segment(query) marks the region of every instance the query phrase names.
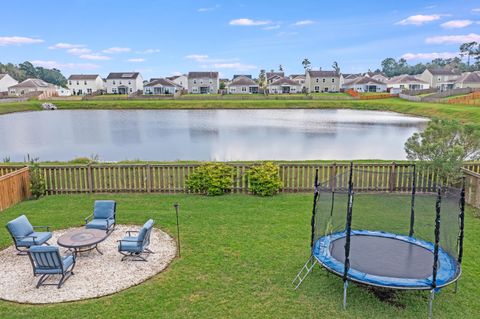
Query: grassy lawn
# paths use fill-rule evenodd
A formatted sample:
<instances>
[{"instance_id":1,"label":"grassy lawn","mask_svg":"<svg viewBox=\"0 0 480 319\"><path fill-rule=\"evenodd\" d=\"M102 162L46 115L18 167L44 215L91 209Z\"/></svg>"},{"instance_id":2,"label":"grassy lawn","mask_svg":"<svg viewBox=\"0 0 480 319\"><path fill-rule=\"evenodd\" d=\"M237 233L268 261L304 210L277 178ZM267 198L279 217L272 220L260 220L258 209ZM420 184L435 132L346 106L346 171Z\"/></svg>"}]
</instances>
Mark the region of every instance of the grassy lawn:
<instances>
[{"instance_id":1,"label":"grassy lawn","mask_svg":"<svg viewBox=\"0 0 480 319\"><path fill-rule=\"evenodd\" d=\"M175 236L175 217L172 203L179 202L181 206L182 257L173 261L167 270L144 283L114 295L92 300L44 306L23 305L0 301L0 318L230 318L421 318L427 315L427 292L398 292L391 303L380 301L368 290L355 284L350 284L348 297L349 305L347 312L341 311L342 283L340 278L326 273L318 266L297 292L292 289L291 281L305 261L309 254L311 194L280 195L272 198L261 198L244 195L231 195L213 198L191 195L98 195L52 196L19 204L1 213L0 222L4 224L20 214L27 214L34 225L51 225L56 229L81 225L84 217L89 214L95 199L115 199L118 203L118 219L120 223L142 224L149 217L155 218L157 226ZM470 209L466 218L465 251L462 276L457 295L452 287L444 288L434 301L434 318L474 318L480 313L480 305L478 301L480 273L478 262L480 251L480 219L474 219ZM373 220L390 225L397 221L401 208L397 201L374 195L363 195L363 199L355 203L356 222ZM389 207L392 214L374 218L371 207ZM12 243L5 229L0 229L0 247L6 247ZM68 289L68 281L63 288Z\"/></svg>"}]
</instances>

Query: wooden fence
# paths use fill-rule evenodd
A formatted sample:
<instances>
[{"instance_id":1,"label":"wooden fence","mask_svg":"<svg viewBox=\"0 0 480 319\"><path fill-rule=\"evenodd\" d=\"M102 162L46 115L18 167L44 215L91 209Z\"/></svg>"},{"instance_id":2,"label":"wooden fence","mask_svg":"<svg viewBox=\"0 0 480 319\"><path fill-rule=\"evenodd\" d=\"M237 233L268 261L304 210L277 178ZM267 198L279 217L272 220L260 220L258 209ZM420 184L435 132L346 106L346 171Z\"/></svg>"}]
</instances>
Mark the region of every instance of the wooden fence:
<instances>
[{"instance_id":1,"label":"wooden fence","mask_svg":"<svg viewBox=\"0 0 480 319\"><path fill-rule=\"evenodd\" d=\"M47 194L92 193L181 193L186 192L186 180L199 164L96 164L92 165L39 166L45 178ZM379 164L355 164L354 182L356 191L407 192L411 191L412 177L409 168L409 164L401 163L383 163ZM312 192L316 168L319 169L319 182L326 182L336 175L335 184L336 189L347 188L348 163L334 164L318 164L286 163L280 165L280 176L283 183L282 192ZM231 163L234 172L232 189L233 193L249 193L249 187L247 172L250 164ZM433 192L437 179L435 172L424 169L417 168L417 192ZM473 163L464 166L471 171L480 174L480 163ZM15 169L15 167L4 168L0 166L0 172Z\"/></svg>"},{"instance_id":2,"label":"wooden fence","mask_svg":"<svg viewBox=\"0 0 480 319\"><path fill-rule=\"evenodd\" d=\"M23 168L9 172L9 173L0 176L0 211L1 211L29 197L30 197L30 175L28 166ZM7 171L2 168L0 172Z\"/></svg>"},{"instance_id":3,"label":"wooden fence","mask_svg":"<svg viewBox=\"0 0 480 319\"><path fill-rule=\"evenodd\" d=\"M480 174L478 171L476 172L466 169L465 168L464 173L466 180L466 203L467 203L473 206L473 207L480 208Z\"/></svg>"},{"instance_id":4,"label":"wooden fence","mask_svg":"<svg viewBox=\"0 0 480 319\"><path fill-rule=\"evenodd\" d=\"M465 104L476 105L480 105L480 91L476 91L467 95L449 99L448 98L447 103L452 104Z\"/></svg>"}]
</instances>

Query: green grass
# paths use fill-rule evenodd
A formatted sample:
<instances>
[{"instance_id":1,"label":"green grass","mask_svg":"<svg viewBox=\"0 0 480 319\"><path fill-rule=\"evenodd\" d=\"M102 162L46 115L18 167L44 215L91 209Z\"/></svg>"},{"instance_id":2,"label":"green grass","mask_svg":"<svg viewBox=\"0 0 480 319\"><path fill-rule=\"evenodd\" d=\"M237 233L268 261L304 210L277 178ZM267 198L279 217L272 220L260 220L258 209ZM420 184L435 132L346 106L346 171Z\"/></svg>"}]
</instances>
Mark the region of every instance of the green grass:
<instances>
[{"instance_id":1,"label":"green grass","mask_svg":"<svg viewBox=\"0 0 480 319\"><path fill-rule=\"evenodd\" d=\"M212 198L192 195L98 195L52 196L19 204L0 214L0 223L4 224L20 214L27 214L34 225L51 225L56 229L81 225L84 217L90 213L94 199L115 199L118 203L118 222L141 224L148 218L155 218L157 226L175 236L175 217L172 203L179 202L181 206L181 223L182 257L174 260L167 270L142 284L114 295L92 300L40 306L24 305L0 301L0 318L425 318L427 313L427 292L397 292L394 305L378 300L369 290L354 284L349 285L347 312L341 310L342 282L340 278L329 274L317 267L297 292L292 289L291 281L305 261L309 254L311 194L280 195L268 199L244 195L231 195ZM434 301L434 318L474 318L480 313L479 292L480 269L477 261L480 251L480 220L473 218L469 209L466 219L465 251L462 276L457 295L451 287L444 288ZM391 224L400 220L401 201L375 195L363 195L365 199L356 201L354 222L373 221ZM389 207L390 215L372 216L372 207ZM0 229L0 247L12 244L5 229ZM63 289L69 289L67 282Z\"/></svg>"}]
</instances>

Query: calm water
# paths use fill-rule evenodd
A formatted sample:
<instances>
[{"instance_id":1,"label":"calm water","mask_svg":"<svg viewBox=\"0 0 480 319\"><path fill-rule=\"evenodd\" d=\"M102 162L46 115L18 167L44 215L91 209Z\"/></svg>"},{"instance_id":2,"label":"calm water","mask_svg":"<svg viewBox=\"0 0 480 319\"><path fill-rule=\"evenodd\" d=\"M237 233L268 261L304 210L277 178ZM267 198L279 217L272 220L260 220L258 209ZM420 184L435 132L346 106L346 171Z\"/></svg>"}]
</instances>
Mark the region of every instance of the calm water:
<instances>
[{"instance_id":1,"label":"calm water","mask_svg":"<svg viewBox=\"0 0 480 319\"><path fill-rule=\"evenodd\" d=\"M147 160L250 160L269 159L282 160L343 159L405 159L403 145L407 138L425 127L428 120L387 112L341 110L73 110L18 113L0 116L0 160L9 155L12 161L23 160L27 153L42 160L70 160L76 157L98 155L101 160L109 161L142 159Z\"/></svg>"}]
</instances>

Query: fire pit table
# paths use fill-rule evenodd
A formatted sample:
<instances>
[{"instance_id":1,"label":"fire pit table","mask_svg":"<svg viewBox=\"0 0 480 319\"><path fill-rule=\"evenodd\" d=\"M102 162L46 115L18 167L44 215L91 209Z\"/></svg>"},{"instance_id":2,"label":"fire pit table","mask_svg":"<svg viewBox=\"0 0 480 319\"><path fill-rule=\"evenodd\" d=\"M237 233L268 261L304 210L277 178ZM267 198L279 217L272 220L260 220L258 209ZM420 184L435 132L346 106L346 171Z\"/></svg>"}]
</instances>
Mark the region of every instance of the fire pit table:
<instances>
[{"instance_id":1,"label":"fire pit table","mask_svg":"<svg viewBox=\"0 0 480 319\"><path fill-rule=\"evenodd\" d=\"M106 231L97 229L85 229L78 229L69 231L64 234L58 238L57 243L60 246L74 251L75 255L95 249L102 255L104 254L98 249L98 244L105 240L109 235Z\"/></svg>"}]
</instances>

